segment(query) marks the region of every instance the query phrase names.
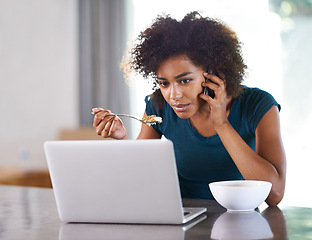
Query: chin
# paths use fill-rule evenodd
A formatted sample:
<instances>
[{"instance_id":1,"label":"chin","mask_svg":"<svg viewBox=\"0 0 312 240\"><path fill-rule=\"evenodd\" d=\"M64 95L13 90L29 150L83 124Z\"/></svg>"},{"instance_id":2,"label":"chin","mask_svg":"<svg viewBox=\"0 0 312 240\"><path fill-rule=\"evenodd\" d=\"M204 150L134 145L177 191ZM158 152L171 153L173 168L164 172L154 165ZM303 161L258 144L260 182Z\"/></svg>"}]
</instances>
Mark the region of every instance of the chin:
<instances>
[{"instance_id":1,"label":"chin","mask_svg":"<svg viewBox=\"0 0 312 240\"><path fill-rule=\"evenodd\" d=\"M191 114L188 112L176 112L175 110L176 115L180 118L183 119L187 119L191 117Z\"/></svg>"}]
</instances>

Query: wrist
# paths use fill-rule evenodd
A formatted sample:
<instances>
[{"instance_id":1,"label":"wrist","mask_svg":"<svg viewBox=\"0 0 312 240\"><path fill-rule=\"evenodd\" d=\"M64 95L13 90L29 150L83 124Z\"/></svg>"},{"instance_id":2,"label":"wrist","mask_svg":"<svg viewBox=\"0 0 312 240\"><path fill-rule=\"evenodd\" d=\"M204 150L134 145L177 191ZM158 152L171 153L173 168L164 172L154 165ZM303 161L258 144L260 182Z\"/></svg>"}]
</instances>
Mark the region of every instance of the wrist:
<instances>
[{"instance_id":1,"label":"wrist","mask_svg":"<svg viewBox=\"0 0 312 240\"><path fill-rule=\"evenodd\" d=\"M230 126L231 126L228 120L221 123L217 124L214 125L214 127L217 133L221 132L225 130Z\"/></svg>"}]
</instances>

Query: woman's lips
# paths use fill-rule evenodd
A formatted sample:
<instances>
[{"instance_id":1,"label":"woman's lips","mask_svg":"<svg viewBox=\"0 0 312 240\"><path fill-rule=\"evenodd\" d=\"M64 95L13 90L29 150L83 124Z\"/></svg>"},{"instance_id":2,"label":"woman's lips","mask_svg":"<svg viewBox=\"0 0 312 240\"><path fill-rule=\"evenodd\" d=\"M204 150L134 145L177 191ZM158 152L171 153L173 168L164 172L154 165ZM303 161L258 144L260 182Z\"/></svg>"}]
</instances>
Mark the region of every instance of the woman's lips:
<instances>
[{"instance_id":1,"label":"woman's lips","mask_svg":"<svg viewBox=\"0 0 312 240\"><path fill-rule=\"evenodd\" d=\"M186 110L189 106L191 104L175 104L173 106L172 104L172 108L176 111L179 112L187 111Z\"/></svg>"}]
</instances>

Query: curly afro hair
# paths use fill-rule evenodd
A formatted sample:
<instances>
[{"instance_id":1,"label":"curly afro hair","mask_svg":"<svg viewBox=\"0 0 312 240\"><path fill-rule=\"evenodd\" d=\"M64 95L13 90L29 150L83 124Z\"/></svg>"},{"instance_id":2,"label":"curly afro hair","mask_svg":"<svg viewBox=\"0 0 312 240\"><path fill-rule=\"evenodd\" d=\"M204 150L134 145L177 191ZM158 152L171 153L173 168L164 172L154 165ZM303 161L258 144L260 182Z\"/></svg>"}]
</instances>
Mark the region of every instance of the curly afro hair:
<instances>
[{"instance_id":1,"label":"curly afro hair","mask_svg":"<svg viewBox=\"0 0 312 240\"><path fill-rule=\"evenodd\" d=\"M241 94L243 88L241 84L245 74L245 70L247 67L244 63L241 52L241 44L238 40L236 34L227 26L218 20L206 17L202 17L198 12L191 12L184 17L180 22L167 15L158 16L150 27L140 33L138 37L135 45L130 52L130 68L134 69L137 73L142 74L144 78L148 78L152 77L154 85L156 87L156 73L159 66L164 60L177 55L184 54L196 65L206 70L213 66L221 77L226 81L226 89L228 96L235 98Z\"/></svg>"}]
</instances>

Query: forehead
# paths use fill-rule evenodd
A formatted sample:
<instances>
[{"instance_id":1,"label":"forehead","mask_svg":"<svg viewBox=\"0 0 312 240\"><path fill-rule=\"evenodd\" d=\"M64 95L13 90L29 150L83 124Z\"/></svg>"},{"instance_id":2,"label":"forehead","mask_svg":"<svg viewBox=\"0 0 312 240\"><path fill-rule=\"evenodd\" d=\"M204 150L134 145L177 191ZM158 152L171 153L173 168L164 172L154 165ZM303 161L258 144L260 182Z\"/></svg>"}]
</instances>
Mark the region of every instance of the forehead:
<instances>
[{"instance_id":1,"label":"forehead","mask_svg":"<svg viewBox=\"0 0 312 240\"><path fill-rule=\"evenodd\" d=\"M166 77L164 76L172 77L176 76L185 72L189 72L194 73L200 71L202 73L203 69L197 66L185 55L179 55L167 59L162 62L159 66L156 72L157 77Z\"/></svg>"}]
</instances>

